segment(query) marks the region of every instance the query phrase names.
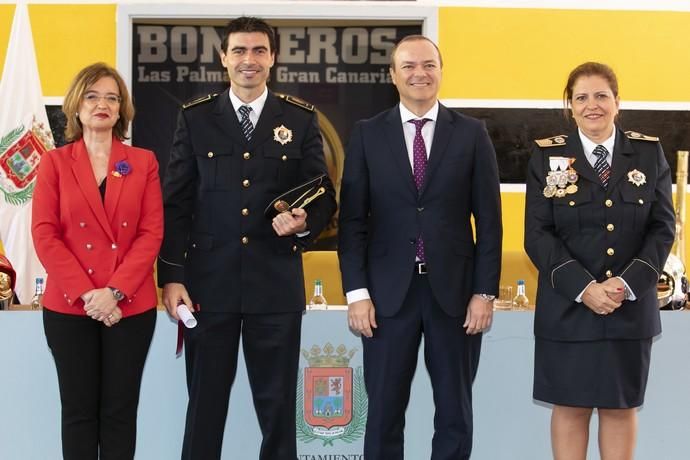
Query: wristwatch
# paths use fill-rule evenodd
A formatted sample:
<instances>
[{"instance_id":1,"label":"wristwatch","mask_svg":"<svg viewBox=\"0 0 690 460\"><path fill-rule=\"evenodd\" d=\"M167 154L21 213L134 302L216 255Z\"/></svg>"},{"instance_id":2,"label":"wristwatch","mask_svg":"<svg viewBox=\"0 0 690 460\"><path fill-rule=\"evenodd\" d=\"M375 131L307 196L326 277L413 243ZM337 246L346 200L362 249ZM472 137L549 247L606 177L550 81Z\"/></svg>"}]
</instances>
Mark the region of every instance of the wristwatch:
<instances>
[{"instance_id":1,"label":"wristwatch","mask_svg":"<svg viewBox=\"0 0 690 460\"><path fill-rule=\"evenodd\" d=\"M110 289L113 296L116 301L122 301L125 297L124 293L118 289L110 287L107 287Z\"/></svg>"},{"instance_id":2,"label":"wristwatch","mask_svg":"<svg viewBox=\"0 0 690 460\"><path fill-rule=\"evenodd\" d=\"M487 302L491 302L494 301L496 296L494 295L487 294L483 293L478 293L480 294L476 294L480 297L485 301Z\"/></svg>"}]
</instances>

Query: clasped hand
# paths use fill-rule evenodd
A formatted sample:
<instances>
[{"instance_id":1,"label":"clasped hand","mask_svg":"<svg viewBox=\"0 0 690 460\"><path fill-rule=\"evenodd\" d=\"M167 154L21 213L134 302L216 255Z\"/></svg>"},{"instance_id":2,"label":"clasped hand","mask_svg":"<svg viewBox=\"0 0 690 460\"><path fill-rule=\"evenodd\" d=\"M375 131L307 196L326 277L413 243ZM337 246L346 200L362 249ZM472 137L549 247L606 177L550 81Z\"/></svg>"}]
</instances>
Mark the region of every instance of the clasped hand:
<instances>
[{"instance_id":1,"label":"clasped hand","mask_svg":"<svg viewBox=\"0 0 690 460\"><path fill-rule=\"evenodd\" d=\"M95 320L103 322L108 328L119 322L122 317L122 310L117 306L117 302L113 296L111 290L105 286L105 288L93 289L80 296L84 302L84 309L89 317Z\"/></svg>"},{"instance_id":2,"label":"clasped hand","mask_svg":"<svg viewBox=\"0 0 690 460\"><path fill-rule=\"evenodd\" d=\"M594 282L587 286L582 296L582 302L595 313L602 315L610 314L620 307L625 297L625 284L618 278L610 278L601 283Z\"/></svg>"},{"instance_id":3,"label":"clasped hand","mask_svg":"<svg viewBox=\"0 0 690 460\"><path fill-rule=\"evenodd\" d=\"M296 208L289 211L283 212L274 217L272 223L272 227L278 236L287 236L299 233L305 232L307 228L306 220L307 214L305 210L300 208Z\"/></svg>"}]
</instances>

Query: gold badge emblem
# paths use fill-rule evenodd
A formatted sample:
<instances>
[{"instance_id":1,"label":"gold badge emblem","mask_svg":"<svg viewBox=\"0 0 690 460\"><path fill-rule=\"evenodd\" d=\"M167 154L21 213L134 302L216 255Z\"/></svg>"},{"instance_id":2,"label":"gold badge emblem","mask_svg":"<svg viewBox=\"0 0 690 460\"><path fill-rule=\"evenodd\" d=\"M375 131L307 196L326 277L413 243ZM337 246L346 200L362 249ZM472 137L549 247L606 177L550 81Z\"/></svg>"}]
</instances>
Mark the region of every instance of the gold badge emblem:
<instances>
[{"instance_id":1,"label":"gold badge emblem","mask_svg":"<svg viewBox=\"0 0 690 460\"><path fill-rule=\"evenodd\" d=\"M646 178L645 174L641 172L636 169L633 170L628 172L628 180L633 184L638 187L642 185L646 184Z\"/></svg>"},{"instance_id":2,"label":"gold badge emblem","mask_svg":"<svg viewBox=\"0 0 690 460\"><path fill-rule=\"evenodd\" d=\"M292 131L284 126L283 124L278 127L274 128L273 133L274 131L274 140L278 142L282 145L284 145L292 141Z\"/></svg>"},{"instance_id":3,"label":"gold badge emblem","mask_svg":"<svg viewBox=\"0 0 690 460\"><path fill-rule=\"evenodd\" d=\"M279 200L275 202L274 206L275 210L279 212L280 213L285 212L289 210L289 205L286 201L280 200Z\"/></svg>"}]
</instances>

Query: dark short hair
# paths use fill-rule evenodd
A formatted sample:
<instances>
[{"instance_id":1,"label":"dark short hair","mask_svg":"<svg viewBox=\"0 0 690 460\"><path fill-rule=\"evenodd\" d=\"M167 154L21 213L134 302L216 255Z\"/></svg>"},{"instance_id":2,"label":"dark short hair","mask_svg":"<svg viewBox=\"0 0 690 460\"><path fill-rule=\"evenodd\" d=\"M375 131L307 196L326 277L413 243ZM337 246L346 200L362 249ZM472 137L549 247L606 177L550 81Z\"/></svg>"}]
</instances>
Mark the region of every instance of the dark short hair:
<instances>
[{"instance_id":1,"label":"dark short hair","mask_svg":"<svg viewBox=\"0 0 690 460\"><path fill-rule=\"evenodd\" d=\"M570 72L566 85L563 92L564 111L567 119L569 117L568 108L573 96L573 88L578 79L585 76L599 76L607 80L614 97L618 97L618 83L616 75L612 68L605 64L596 62L586 62L579 65Z\"/></svg>"},{"instance_id":2,"label":"dark short hair","mask_svg":"<svg viewBox=\"0 0 690 460\"><path fill-rule=\"evenodd\" d=\"M114 79L118 87L121 100L119 107L119 117L113 128L113 133L118 139L123 140L127 139L127 130L135 112L130 96L123 78L114 68L102 62L98 62L90 65L81 70L74 78L63 100L62 111L66 117L65 138L70 141L79 140L83 135L82 123L77 116L85 92L101 78L110 77Z\"/></svg>"},{"instance_id":3,"label":"dark short hair","mask_svg":"<svg viewBox=\"0 0 690 460\"><path fill-rule=\"evenodd\" d=\"M398 41L392 50L391 55L391 59L390 66L393 70L395 67L395 55L400 45L406 42L423 40L427 41L433 45L437 52L439 60L440 66L443 67L443 62L441 53L437 45L432 40L427 37L423 35L416 34L404 36L400 41Z\"/></svg>"},{"instance_id":4,"label":"dark short hair","mask_svg":"<svg viewBox=\"0 0 690 460\"><path fill-rule=\"evenodd\" d=\"M223 31L221 46L223 53L227 53L229 34L243 32L247 33L256 32L263 33L268 37L270 53L276 53L276 43L274 29L266 22L262 19L256 17L242 16L228 22Z\"/></svg>"}]
</instances>

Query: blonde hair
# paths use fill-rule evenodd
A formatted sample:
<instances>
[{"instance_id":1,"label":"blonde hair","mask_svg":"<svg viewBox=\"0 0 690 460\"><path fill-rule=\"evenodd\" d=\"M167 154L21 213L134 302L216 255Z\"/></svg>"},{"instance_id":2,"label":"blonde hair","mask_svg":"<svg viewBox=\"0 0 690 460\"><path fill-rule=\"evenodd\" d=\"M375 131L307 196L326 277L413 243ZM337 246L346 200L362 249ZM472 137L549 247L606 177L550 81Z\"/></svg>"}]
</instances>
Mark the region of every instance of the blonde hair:
<instances>
[{"instance_id":1,"label":"blonde hair","mask_svg":"<svg viewBox=\"0 0 690 460\"><path fill-rule=\"evenodd\" d=\"M82 125L77 115L83 99L84 93L101 78L110 77L116 81L118 87L121 100L119 107L119 117L113 128L114 135L121 140L127 139L127 132L130 121L133 119L135 111L124 80L115 69L104 63L100 62L87 66L79 72L71 83L63 102L62 111L65 115L67 120L65 131L66 140L72 141L80 139L83 135Z\"/></svg>"}]
</instances>

